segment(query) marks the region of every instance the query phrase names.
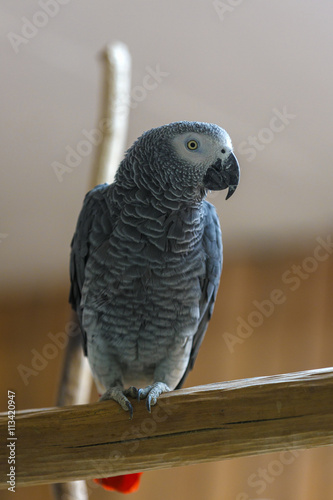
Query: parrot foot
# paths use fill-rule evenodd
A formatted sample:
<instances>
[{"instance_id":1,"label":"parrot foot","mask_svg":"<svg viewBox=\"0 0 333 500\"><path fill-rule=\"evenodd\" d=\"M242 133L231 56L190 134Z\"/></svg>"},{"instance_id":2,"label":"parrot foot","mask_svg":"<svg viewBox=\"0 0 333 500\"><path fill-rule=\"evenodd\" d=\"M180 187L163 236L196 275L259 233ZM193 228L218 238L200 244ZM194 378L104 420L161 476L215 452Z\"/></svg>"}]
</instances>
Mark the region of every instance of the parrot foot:
<instances>
[{"instance_id":1,"label":"parrot foot","mask_svg":"<svg viewBox=\"0 0 333 500\"><path fill-rule=\"evenodd\" d=\"M138 400L145 399L146 397L146 406L149 412L151 412L151 406L155 405L159 396L163 393L171 391L170 390L170 389L167 384L166 384L162 382L157 382L153 384L146 387L142 389L142 388L138 390Z\"/></svg>"},{"instance_id":2,"label":"parrot foot","mask_svg":"<svg viewBox=\"0 0 333 500\"><path fill-rule=\"evenodd\" d=\"M133 408L130 402L126 397L129 396L134 398L138 398L138 392L139 392L137 388L133 386L125 390L120 387L111 387L100 397L99 401L113 400L117 402L125 411L129 411L130 419L134 418L133 417Z\"/></svg>"}]
</instances>

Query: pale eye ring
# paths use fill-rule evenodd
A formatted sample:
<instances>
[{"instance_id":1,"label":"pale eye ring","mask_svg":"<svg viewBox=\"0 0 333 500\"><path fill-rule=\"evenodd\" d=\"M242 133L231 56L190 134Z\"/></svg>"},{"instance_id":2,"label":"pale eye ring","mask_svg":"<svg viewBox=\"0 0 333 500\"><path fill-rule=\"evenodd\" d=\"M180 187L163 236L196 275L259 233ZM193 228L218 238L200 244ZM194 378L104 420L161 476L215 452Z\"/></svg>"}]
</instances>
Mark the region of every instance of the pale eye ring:
<instances>
[{"instance_id":1,"label":"pale eye ring","mask_svg":"<svg viewBox=\"0 0 333 500\"><path fill-rule=\"evenodd\" d=\"M193 139L190 139L191 140L187 141L187 144L186 145L188 149L192 151L198 149L199 145L197 141Z\"/></svg>"}]
</instances>

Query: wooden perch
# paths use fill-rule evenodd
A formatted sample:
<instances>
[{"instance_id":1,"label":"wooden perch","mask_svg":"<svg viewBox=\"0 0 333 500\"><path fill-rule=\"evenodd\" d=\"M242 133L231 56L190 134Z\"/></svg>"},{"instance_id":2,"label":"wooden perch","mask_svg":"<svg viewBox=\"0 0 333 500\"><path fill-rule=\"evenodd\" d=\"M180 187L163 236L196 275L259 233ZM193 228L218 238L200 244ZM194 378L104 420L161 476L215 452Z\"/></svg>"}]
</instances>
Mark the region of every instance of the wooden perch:
<instances>
[{"instance_id":1,"label":"wooden perch","mask_svg":"<svg viewBox=\"0 0 333 500\"><path fill-rule=\"evenodd\" d=\"M16 412L16 475L17 487L46 483L71 481L85 478L102 477L134 472L172 467L291 449L333 445L333 368L318 370L240 380L185 389L162 395L150 414L146 411L145 402L133 402L134 416L132 420L116 403L111 401L87 405ZM7 415L2 413L0 419L1 443L7 443ZM2 445L0 452L0 464L7 464L8 448ZM6 488L6 467L2 467L1 486Z\"/></svg>"}]
</instances>

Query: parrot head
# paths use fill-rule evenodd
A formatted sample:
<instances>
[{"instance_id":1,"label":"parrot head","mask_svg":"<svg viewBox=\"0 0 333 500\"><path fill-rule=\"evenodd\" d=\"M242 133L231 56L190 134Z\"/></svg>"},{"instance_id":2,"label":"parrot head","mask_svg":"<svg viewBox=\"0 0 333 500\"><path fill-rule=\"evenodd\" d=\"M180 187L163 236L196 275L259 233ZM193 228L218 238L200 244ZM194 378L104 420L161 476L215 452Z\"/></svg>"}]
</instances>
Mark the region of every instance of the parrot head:
<instances>
[{"instance_id":1,"label":"parrot head","mask_svg":"<svg viewBox=\"0 0 333 500\"><path fill-rule=\"evenodd\" d=\"M133 170L132 175L138 184L147 175L152 179L164 190L176 193L180 191L201 199L206 195L208 190L222 190L228 188L227 199L233 194L237 187L240 175L239 164L234 154L230 137L226 131L215 124L181 121L155 128L144 133L126 153ZM122 165L121 163L118 175L121 175Z\"/></svg>"}]
</instances>

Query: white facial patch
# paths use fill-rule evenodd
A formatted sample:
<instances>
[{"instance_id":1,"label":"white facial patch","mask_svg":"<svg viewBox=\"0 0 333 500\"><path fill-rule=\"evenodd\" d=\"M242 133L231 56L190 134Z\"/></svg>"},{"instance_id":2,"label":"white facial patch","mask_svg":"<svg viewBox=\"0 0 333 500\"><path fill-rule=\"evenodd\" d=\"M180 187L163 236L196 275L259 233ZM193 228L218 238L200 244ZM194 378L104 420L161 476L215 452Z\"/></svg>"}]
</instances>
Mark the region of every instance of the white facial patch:
<instances>
[{"instance_id":1,"label":"white facial patch","mask_svg":"<svg viewBox=\"0 0 333 500\"><path fill-rule=\"evenodd\" d=\"M227 155L232 150L231 141L227 134L223 141L219 140L215 137L195 132L187 132L175 136L172 140L172 144L179 157L186 162L195 166L199 165L205 167L207 167L213 163L219 158L223 158L222 150L224 149Z\"/></svg>"}]
</instances>

